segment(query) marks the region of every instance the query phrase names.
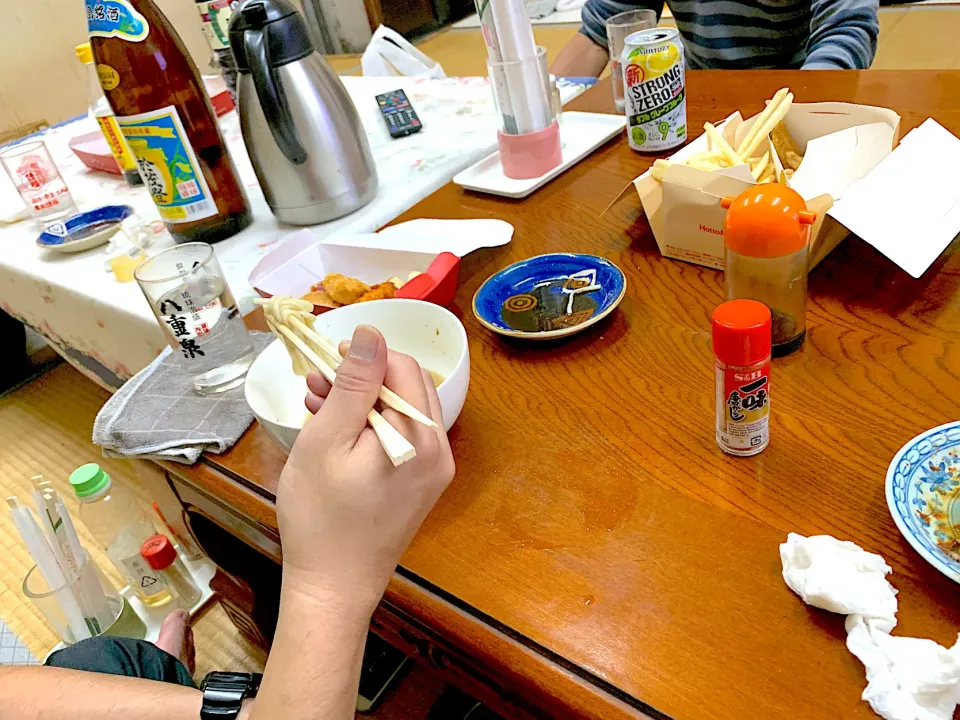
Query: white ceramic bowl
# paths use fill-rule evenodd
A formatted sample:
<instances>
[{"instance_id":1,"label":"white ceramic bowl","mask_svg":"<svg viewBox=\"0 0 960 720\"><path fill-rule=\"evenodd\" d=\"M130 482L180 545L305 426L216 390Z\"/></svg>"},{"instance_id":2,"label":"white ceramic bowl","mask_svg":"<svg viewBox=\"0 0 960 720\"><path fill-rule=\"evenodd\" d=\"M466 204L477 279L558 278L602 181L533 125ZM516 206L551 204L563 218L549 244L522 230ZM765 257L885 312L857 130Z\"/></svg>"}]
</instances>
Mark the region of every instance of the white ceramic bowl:
<instances>
[{"instance_id":1,"label":"white ceramic bowl","mask_svg":"<svg viewBox=\"0 0 960 720\"><path fill-rule=\"evenodd\" d=\"M445 378L437 389L442 406L445 427L448 431L458 418L465 401L470 379L469 351L465 329L459 320L445 308L431 303L404 299L389 299L342 307L317 316L315 328L336 342L351 340L355 327L363 324L377 327L383 335L389 348L413 356L421 365ZM277 339L261 353L252 365L246 377L245 390L247 402L261 424L288 452L291 448L308 414L304 404L306 385L304 379L294 375L289 357L282 343Z\"/></svg>"}]
</instances>

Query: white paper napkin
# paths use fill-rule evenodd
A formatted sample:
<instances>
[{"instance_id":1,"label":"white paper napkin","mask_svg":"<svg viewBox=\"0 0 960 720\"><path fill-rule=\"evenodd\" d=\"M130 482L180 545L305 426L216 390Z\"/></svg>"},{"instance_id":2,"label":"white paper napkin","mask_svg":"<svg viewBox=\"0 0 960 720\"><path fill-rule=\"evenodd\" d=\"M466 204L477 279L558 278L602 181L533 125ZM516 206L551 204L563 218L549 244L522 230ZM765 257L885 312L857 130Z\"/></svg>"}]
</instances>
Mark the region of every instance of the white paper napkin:
<instances>
[{"instance_id":1,"label":"white paper napkin","mask_svg":"<svg viewBox=\"0 0 960 720\"><path fill-rule=\"evenodd\" d=\"M847 647L866 667L867 686L862 696L880 716L889 720L951 720L956 706L960 701L960 640L949 650L930 640L890 636L890 631L895 627L897 608L896 591L884 577L892 571L882 557L865 551L854 543L841 541L829 536L804 537L791 532L780 550L784 580L791 589L810 605L846 615Z\"/></svg>"}]
</instances>

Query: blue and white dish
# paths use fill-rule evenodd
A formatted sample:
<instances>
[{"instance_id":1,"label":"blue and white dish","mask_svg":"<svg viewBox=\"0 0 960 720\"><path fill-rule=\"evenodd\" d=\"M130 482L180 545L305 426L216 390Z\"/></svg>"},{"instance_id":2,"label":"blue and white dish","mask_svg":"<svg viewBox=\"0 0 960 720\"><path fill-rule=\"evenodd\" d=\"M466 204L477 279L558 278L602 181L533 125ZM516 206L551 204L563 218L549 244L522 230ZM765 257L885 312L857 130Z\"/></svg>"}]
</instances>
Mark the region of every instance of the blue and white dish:
<instances>
[{"instance_id":1,"label":"blue and white dish","mask_svg":"<svg viewBox=\"0 0 960 720\"><path fill-rule=\"evenodd\" d=\"M535 340L553 339L575 334L600 321L618 306L626 293L626 280L622 271L610 261L593 255L562 253L554 253L531 258L514 264L488 278L476 293L473 302L473 313L484 326L496 333L507 336Z\"/></svg>"},{"instance_id":2,"label":"blue and white dish","mask_svg":"<svg viewBox=\"0 0 960 720\"><path fill-rule=\"evenodd\" d=\"M891 514L899 530L918 553L935 568L955 581L960 583L960 421L939 426L919 435L909 442L897 453L888 469L886 480L886 497Z\"/></svg>"},{"instance_id":3,"label":"blue and white dish","mask_svg":"<svg viewBox=\"0 0 960 720\"><path fill-rule=\"evenodd\" d=\"M47 226L37 241L38 246L60 252L71 253L87 250L107 243L119 230L123 221L135 212L129 205L110 205L74 215L62 221Z\"/></svg>"}]
</instances>

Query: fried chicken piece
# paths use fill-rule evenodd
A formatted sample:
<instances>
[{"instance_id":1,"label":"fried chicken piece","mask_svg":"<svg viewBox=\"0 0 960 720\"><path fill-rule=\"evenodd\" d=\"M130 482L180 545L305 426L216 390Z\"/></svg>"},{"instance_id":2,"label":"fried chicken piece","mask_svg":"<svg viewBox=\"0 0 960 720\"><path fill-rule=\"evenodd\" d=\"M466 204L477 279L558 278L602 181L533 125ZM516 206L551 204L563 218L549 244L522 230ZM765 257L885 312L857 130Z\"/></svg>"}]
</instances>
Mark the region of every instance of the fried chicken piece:
<instances>
[{"instance_id":1,"label":"fried chicken piece","mask_svg":"<svg viewBox=\"0 0 960 720\"><path fill-rule=\"evenodd\" d=\"M335 301L344 305L352 304L356 302L367 293L371 291L371 287L357 279L338 274L330 274L323 280L322 285L327 294Z\"/></svg>"},{"instance_id":2,"label":"fried chicken piece","mask_svg":"<svg viewBox=\"0 0 960 720\"><path fill-rule=\"evenodd\" d=\"M329 307L340 307L341 303L336 302L323 288L322 285L319 284L312 287L310 292L302 296L302 299L317 305Z\"/></svg>"},{"instance_id":3,"label":"fried chicken piece","mask_svg":"<svg viewBox=\"0 0 960 720\"><path fill-rule=\"evenodd\" d=\"M784 167L796 171L800 166L803 159L803 155L800 151L799 147L787 130L785 125L782 121L774 129L771 133L770 137L776 151Z\"/></svg>"},{"instance_id":4,"label":"fried chicken piece","mask_svg":"<svg viewBox=\"0 0 960 720\"><path fill-rule=\"evenodd\" d=\"M390 282L386 282L374 286L356 301L358 303L390 298L394 298L397 290L396 286Z\"/></svg>"}]
</instances>

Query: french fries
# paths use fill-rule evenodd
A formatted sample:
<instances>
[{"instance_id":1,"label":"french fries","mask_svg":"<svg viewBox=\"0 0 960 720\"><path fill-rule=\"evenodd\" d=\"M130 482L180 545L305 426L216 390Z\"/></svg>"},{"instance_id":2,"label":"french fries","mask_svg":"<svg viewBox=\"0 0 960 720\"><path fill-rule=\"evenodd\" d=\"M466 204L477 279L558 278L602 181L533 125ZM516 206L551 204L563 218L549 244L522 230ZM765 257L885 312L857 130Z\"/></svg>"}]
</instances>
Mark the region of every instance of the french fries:
<instances>
[{"instance_id":1,"label":"french fries","mask_svg":"<svg viewBox=\"0 0 960 720\"><path fill-rule=\"evenodd\" d=\"M686 166L711 172L740 165L748 165L756 183L770 183L778 181L776 167L769 150L762 155L755 155L767 137L785 168L783 175L788 179L798 167L803 158L796 145L789 136L782 122L792 104L794 96L786 87L776 93L769 101L737 148L733 148L712 123L704 123L704 130L707 137L707 150L695 153L680 162ZM663 181L666 171L674 162L666 159L657 159L650 171L651 176L659 182ZM782 157L781 148L789 148L788 158Z\"/></svg>"}]
</instances>

